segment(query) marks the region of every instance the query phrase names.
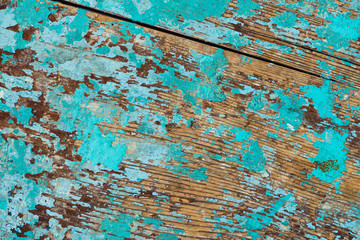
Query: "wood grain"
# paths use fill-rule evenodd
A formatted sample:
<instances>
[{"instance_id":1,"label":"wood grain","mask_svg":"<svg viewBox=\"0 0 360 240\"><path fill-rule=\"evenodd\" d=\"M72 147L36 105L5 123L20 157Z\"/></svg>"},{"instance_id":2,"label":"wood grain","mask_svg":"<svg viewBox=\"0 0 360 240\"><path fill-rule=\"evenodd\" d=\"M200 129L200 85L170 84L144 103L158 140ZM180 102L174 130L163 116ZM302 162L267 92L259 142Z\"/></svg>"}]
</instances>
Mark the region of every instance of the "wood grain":
<instances>
[{"instance_id":1,"label":"wood grain","mask_svg":"<svg viewBox=\"0 0 360 240\"><path fill-rule=\"evenodd\" d=\"M141 0L137 1L125 0L92 1L86 0L66 0L62 2L71 2L94 8L136 21L155 26L196 38L221 45L251 56L272 62L280 63L289 67L325 78L346 83L359 88L359 40L360 34L358 13L360 9L358 1L323 0L294 1L290 0L280 1L254 0L233 1L227 0L210 0L205 4L199 0L191 1L181 0L173 1L151 0Z\"/></svg>"},{"instance_id":2,"label":"wood grain","mask_svg":"<svg viewBox=\"0 0 360 240\"><path fill-rule=\"evenodd\" d=\"M359 179L359 93L355 88L281 66L165 33L64 5L41 1L26 1L6 5L0 10L4 20L1 27L0 70L1 103L0 108L0 162L1 238L6 239L287 239L355 239L359 237Z\"/></svg>"}]
</instances>

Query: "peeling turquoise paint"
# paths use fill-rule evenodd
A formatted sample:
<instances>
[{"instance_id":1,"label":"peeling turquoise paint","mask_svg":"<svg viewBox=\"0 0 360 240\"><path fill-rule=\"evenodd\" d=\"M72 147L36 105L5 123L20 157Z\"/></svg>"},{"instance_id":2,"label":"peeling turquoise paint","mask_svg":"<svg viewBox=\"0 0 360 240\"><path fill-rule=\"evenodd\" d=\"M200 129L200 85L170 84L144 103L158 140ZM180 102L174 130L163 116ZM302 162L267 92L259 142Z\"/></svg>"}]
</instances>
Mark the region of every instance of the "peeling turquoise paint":
<instances>
[{"instance_id":1,"label":"peeling turquoise paint","mask_svg":"<svg viewBox=\"0 0 360 240\"><path fill-rule=\"evenodd\" d=\"M335 101L335 97L334 93L331 92L331 88L332 84L331 81L324 81L323 85L321 88L314 86L308 86L304 87L304 91L306 92L305 96L311 99L315 108L318 112L320 117L327 118L332 117L333 115L333 108Z\"/></svg>"},{"instance_id":2,"label":"peeling turquoise paint","mask_svg":"<svg viewBox=\"0 0 360 240\"><path fill-rule=\"evenodd\" d=\"M275 110L279 112L277 119L278 119L280 127L286 130L289 130L293 132L297 130L301 124L303 119L303 112L302 107L305 103L306 102L304 98L300 98L295 94L291 95L284 93L280 91L275 91L275 92L279 97L281 101L281 103L279 103L273 104L270 108Z\"/></svg>"},{"instance_id":3,"label":"peeling turquoise paint","mask_svg":"<svg viewBox=\"0 0 360 240\"><path fill-rule=\"evenodd\" d=\"M130 224L132 224L135 219L132 217L125 214L120 214L120 216L116 217L113 221L108 218L102 221L100 229L105 230L106 230L107 234L105 238L110 240L114 239L122 239L129 238L131 235L131 229Z\"/></svg>"},{"instance_id":4,"label":"peeling turquoise paint","mask_svg":"<svg viewBox=\"0 0 360 240\"><path fill-rule=\"evenodd\" d=\"M243 166L252 171L261 171L265 169L266 161L264 154L257 141L251 139L251 132L244 131L243 129L237 127L233 127L228 130L234 135L233 142L233 147L241 147L240 151L239 149L240 156L236 156L228 157L226 160L244 164Z\"/></svg>"},{"instance_id":5,"label":"peeling turquoise paint","mask_svg":"<svg viewBox=\"0 0 360 240\"><path fill-rule=\"evenodd\" d=\"M260 8L262 8L260 4L255 2L251 0L238 1L237 6L236 15L238 15L243 18L246 18L254 16L255 14L259 14L258 12Z\"/></svg>"},{"instance_id":6,"label":"peeling turquoise paint","mask_svg":"<svg viewBox=\"0 0 360 240\"><path fill-rule=\"evenodd\" d=\"M277 26L284 29L289 29L293 28L296 24L297 19L298 21L297 15L291 12L285 12L285 13L278 16L271 20L275 23L277 23Z\"/></svg>"},{"instance_id":7,"label":"peeling turquoise paint","mask_svg":"<svg viewBox=\"0 0 360 240\"><path fill-rule=\"evenodd\" d=\"M199 181L206 181L208 177L204 172L207 170L206 168L202 167L199 169L193 169L191 172L188 167L184 167L180 162L180 165L173 165L169 167L168 166L169 171L175 173L175 174L184 176L188 176L194 180Z\"/></svg>"},{"instance_id":8,"label":"peeling turquoise paint","mask_svg":"<svg viewBox=\"0 0 360 240\"><path fill-rule=\"evenodd\" d=\"M275 2L266 0L261 2L249 0L237 2L235 7L229 0L213 1L203 5L201 1L195 1L190 4L186 1L143 0L135 1L127 0L117 1L71 0L75 2L124 16L148 24L157 25L192 36L198 37L208 41L225 45L238 49L249 48L250 52L254 52L252 48L257 47L256 51L261 57L265 50L275 50L282 54L284 60L291 64L298 57L302 58L306 56L312 58L316 57L305 49L309 47L333 56L333 60L324 60L331 67L337 66L333 62L337 58L336 51L344 53L341 57L347 64L353 61L353 57L358 58L360 53L349 44L356 42L360 35L359 18L351 13L358 11L358 5L356 1L348 1L344 4L340 4L334 0L314 0L290 2L284 0ZM274 43L265 39L261 40L247 33L247 25L252 25L252 21L274 33L274 37L285 42ZM334 79L333 75L325 74L326 69L321 75L327 78ZM317 70L303 66L309 71L317 74ZM287 42L300 46L296 48L289 47ZM214 18L221 24L216 24L208 18ZM277 12L270 14L265 13L270 9ZM353 75L352 81L358 78ZM225 13L231 12L230 17ZM315 16L316 21L312 22ZM234 29L234 25L239 26Z\"/></svg>"},{"instance_id":9,"label":"peeling turquoise paint","mask_svg":"<svg viewBox=\"0 0 360 240\"><path fill-rule=\"evenodd\" d=\"M77 14L73 19L69 21L68 26L69 31L66 36L67 41L66 39L67 44L72 44L75 42L83 40L84 35L86 34L89 28L89 24L88 17L84 14L86 14L86 11L81 9L77 9Z\"/></svg>"},{"instance_id":10,"label":"peeling turquoise paint","mask_svg":"<svg viewBox=\"0 0 360 240\"><path fill-rule=\"evenodd\" d=\"M126 154L126 149L127 149L126 145L122 144L115 144L114 146L115 136L111 133L106 134L108 135L103 136L98 127L95 126L90 136L85 138L80 147L78 153L83 157L83 161L91 161L91 163L95 165L99 164L103 164L107 168L114 170L118 169L118 166L121 162L123 158Z\"/></svg>"},{"instance_id":11,"label":"peeling turquoise paint","mask_svg":"<svg viewBox=\"0 0 360 240\"><path fill-rule=\"evenodd\" d=\"M265 105L262 98L262 92L258 92L260 93L255 93L255 94L251 102L249 102L248 107L253 110L256 111L257 111L263 108Z\"/></svg>"},{"instance_id":12,"label":"peeling turquoise paint","mask_svg":"<svg viewBox=\"0 0 360 240\"><path fill-rule=\"evenodd\" d=\"M239 71L254 62L252 58L241 56L236 63L228 58L229 52L218 49L211 52L191 50L178 57L178 62L166 62L175 51L161 52L161 39L132 23L120 22L98 23L82 10L70 16L51 3L32 1L19 1L18 6L0 10L4 20L0 23L0 48L7 52L1 55L2 65L29 63L29 67L13 75L1 71L0 84L0 109L5 127L0 128L0 237L6 239L38 239L47 235L60 240L71 233L71 239L111 239L140 238L138 229L148 229L144 236L159 239L180 239L188 233L174 223L189 224L198 220L198 214L213 228L210 232L222 238L244 234L253 239L262 239L266 235L265 230L274 226L284 233L294 230L293 217L303 212L299 192L292 190L288 176L284 173L284 181L271 181L272 174L281 170L281 164L275 160L281 153L282 144L295 153L283 161L291 165L293 155L308 162L299 176L300 186L310 186L310 180L330 189L334 186L339 195L351 165L349 141L357 141L356 125L349 120L359 114L359 107L337 103L346 100L352 89L326 80L295 89L284 89L273 80L255 74L236 82L228 78L231 65L239 64ZM231 44L236 47L257 45L289 54L295 54L290 47L250 39L222 26L206 25L200 22L210 17L217 17L223 23L237 23L233 20L222 16L226 8L231 8L228 1L212 2L208 4L166 1L133 1L116 8L109 2L99 2L98 7L111 11L129 9L141 20L189 33L205 32L205 37L214 42ZM303 43L319 50L349 52L348 47L358 36L357 20L344 15L329 14L320 4L320 14L332 24L317 27L316 32L324 39ZM272 31L286 40L285 30L296 37L300 28L311 27L309 21L289 11L272 19L266 26L277 25ZM238 2L233 16L244 19L250 19L260 14L262 4L249 1ZM359 235L359 212L354 209L346 212L352 218L342 222L334 215L334 224L353 236ZM209 182L222 190L202 199L192 198L196 195L189 185L205 191ZM308 9L307 2L289 3L280 0L279 4L308 14L316 9ZM322 229L321 222L329 213L319 211L318 220L303 226L301 231ZM316 62L327 78L336 70L327 60ZM171 195L170 188L185 188L189 195L179 201L180 197ZM310 106L315 109L320 120L310 127L308 116ZM192 205L197 216L181 214L185 204ZM175 100L162 98L162 93L178 96L182 104L173 107ZM12 55L20 50L32 51L19 60ZM37 29L26 41L22 35L31 26ZM236 175L232 189L226 190L225 180ZM197 212L203 203L211 207L208 212ZM317 154L306 156L304 148L313 148ZM275 83L271 89L263 84L266 80ZM51 22L49 16L53 14L61 20ZM163 8L177 8L178 12L170 13ZM8 30L19 23L19 32ZM250 212L239 212L244 205ZM150 216L147 212L150 204L153 208ZM156 235L150 235L150 229L155 229ZM337 8L330 0L328 7ZM318 237L304 233L309 239ZM201 14L192 14L195 7ZM228 115L237 121L228 122ZM183 62L190 63L193 68L188 68ZM92 40L85 37L91 31ZM303 57L308 56L303 52L296 52ZM247 127L249 121L257 123ZM154 9L159 10L153 19ZM184 18L184 22L179 20L179 14ZM346 76L337 76L345 81ZM335 41L339 34L341 41ZM187 130L179 133L176 129ZM358 162L353 167L359 168ZM95 1L86 4L94 5Z\"/></svg>"},{"instance_id":13,"label":"peeling turquoise paint","mask_svg":"<svg viewBox=\"0 0 360 240\"><path fill-rule=\"evenodd\" d=\"M222 1L210 0L207 4L203 4L203 1L197 0L191 2L191 3L178 0L176 1L166 1L162 0L154 1L143 0L129 1L123 1L120 6L118 5L114 5L113 2L100 2L83 0L79 0L78 3L93 7L97 7L101 9L106 9L115 13L131 17L140 21L145 21L151 24L158 25L166 24L168 26L179 26L183 27L184 23L179 20L177 16L180 16L186 19L201 21L208 17L219 16L223 13L228 5L228 1ZM167 14L166 9L172 9L175 11L164 22L163 15ZM198 14L194 14L194 9L198 10Z\"/></svg>"},{"instance_id":14,"label":"peeling turquoise paint","mask_svg":"<svg viewBox=\"0 0 360 240\"><path fill-rule=\"evenodd\" d=\"M162 233L155 239L160 240L178 240L178 237L176 235L172 234L164 233Z\"/></svg>"},{"instance_id":15,"label":"peeling turquoise paint","mask_svg":"<svg viewBox=\"0 0 360 240\"><path fill-rule=\"evenodd\" d=\"M348 148L344 145L348 136L347 130L343 130L344 133L342 134L337 131L333 129L328 129L323 132L320 137L324 140L322 141L315 141L314 146L320 150L317 156L311 160L316 163L317 167L312 174L317 177L326 182L335 183L336 186L339 187L339 180L345 170L346 172L346 164L347 156L346 156Z\"/></svg>"}]
</instances>

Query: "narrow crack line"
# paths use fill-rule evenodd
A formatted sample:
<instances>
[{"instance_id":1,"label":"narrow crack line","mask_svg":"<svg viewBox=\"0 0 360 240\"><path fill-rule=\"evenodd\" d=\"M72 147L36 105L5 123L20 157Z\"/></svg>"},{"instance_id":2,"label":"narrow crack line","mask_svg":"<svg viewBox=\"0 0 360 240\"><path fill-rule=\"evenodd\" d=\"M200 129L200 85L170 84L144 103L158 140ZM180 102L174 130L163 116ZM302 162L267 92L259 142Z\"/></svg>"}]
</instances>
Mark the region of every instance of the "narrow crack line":
<instances>
[{"instance_id":1,"label":"narrow crack line","mask_svg":"<svg viewBox=\"0 0 360 240\"><path fill-rule=\"evenodd\" d=\"M352 86L351 84L343 82L330 78L325 77L305 70L290 66L286 64L270 60L269 59L243 52L239 50L219 44L208 41L171 30L158 26L136 21L126 17L105 11L90 7L81 4L65 1L67 0L50 0L53 2L57 2L68 6L77 8L109 17L126 22L132 23L143 27L175 36L182 38L199 43L213 47L221 49L234 53L239 54L259 60L277 65L283 67L300 72L326 80L328 80L354 88L360 89L360 87Z\"/></svg>"},{"instance_id":2,"label":"narrow crack line","mask_svg":"<svg viewBox=\"0 0 360 240\"><path fill-rule=\"evenodd\" d=\"M360 66L360 64L349 59L343 58L339 56L334 56L327 52L323 52L309 46L303 45L300 44L296 42L292 42L288 40L282 39L277 38L259 33L258 33L260 36L267 37L271 39L286 43L292 45L311 51L330 57L346 62L357 66ZM260 4L265 4L271 7L272 6L267 3L265 3L261 1L255 1ZM314 17L314 18L318 19L319 17L306 14L301 13L303 14L302 15ZM283 9L294 11L294 14L296 11L294 10L286 8L285 8ZM322 22L328 20L322 19L320 18ZM293 40L297 41L296 39Z\"/></svg>"},{"instance_id":3,"label":"narrow crack line","mask_svg":"<svg viewBox=\"0 0 360 240\"><path fill-rule=\"evenodd\" d=\"M324 52L317 50L316 49L305 45L301 45L296 42L292 42L289 40L281 39L267 35L257 32L255 33L257 34L251 34L250 31L246 30L248 31L243 31L247 34L251 36L256 37L256 35L263 37L268 38L272 40L278 41L284 44L284 45L288 44L289 45L295 46L302 49L319 54L324 55L323 57L330 57L347 63L352 64L358 67L360 66L360 64L351 60L332 55L326 52ZM295 38L294 41L297 41Z\"/></svg>"}]
</instances>

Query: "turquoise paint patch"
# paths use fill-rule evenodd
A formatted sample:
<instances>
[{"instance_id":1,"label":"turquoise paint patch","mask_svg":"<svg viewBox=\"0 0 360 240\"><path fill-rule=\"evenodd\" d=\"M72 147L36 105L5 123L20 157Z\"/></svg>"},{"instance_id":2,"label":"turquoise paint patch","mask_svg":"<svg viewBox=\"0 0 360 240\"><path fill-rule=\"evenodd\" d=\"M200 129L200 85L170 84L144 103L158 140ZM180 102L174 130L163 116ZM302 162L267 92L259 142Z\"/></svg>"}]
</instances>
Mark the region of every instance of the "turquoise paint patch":
<instances>
[{"instance_id":1,"label":"turquoise paint patch","mask_svg":"<svg viewBox=\"0 0 360 240\"><path fill-rule=\"evenodd\" d=\"M100 54L104 54L104 55L109 53L110 52L110 48L106 46L105 46L101 48L97 48L96 51L96 52Z\"/></svg>"},{"instance_id":2,"label":"turquoise paint patch","mask_svg":"<svg viewBox=\"0 0 360 240\"><path fill-rule=\"evenodd\" d=\"M257 208L252 209L252 212L244 215L234 214L234 221L228 219L224 216L220 216L216 215L213 219L204 219L207 221L214 223L216 229L221 231L230 232L246 231L248 235L254 239L261 239L262 237L259 230L266 228L275 220L276 213L280 212L284 209L286 209L290 201L290 205L294 202L295 198L293 197L293 193L286 194L283 196L277 196L278 194L274 193L273 195L277 200L270 202L268 206L259 205Z\"/></svg>"},{"instance_id":3,"label":"turquoise paint patch","mask_svg":"<svg viewBox=\"0 0 360 240\"><path fill-rule=\"evenodd\" d=\"M114 219L106 218L106 219L102 221L100 229L102 230L106 230L106 239L113 240L122 239L131 237L131 229L130 224L132 224L135 219L132 216L122 213L119 216Z\"/></svg>"},{"instance_id":4,"label":"turquoise paint patch","mask_svg":"<svg viewBox=\"0 0 360 240\"><path fill-rule=\"evenodd\" d=\"M28 124L32 116L35 116L32 113L32 109L30 108L26 108L28 107L21 106L16 117L17 117L18 121L19 121L23 124Z\"/></svg>"},{"instance_id":5,"label":"turquoise paint patch","mask_svg":"<svg viewBox=\"0 0 360 240\"><path fill-rule=\"evenodd\" d=\"M294 27L296 23L296 20L298 20L297 15L291 12L288 12L288 11L272 19L271 20L275 23L276 23L278 27L287 29L290 28Z\"/></svg>"},{"instance_id":6,"label":"turquoise paint patch","mask_svg":"<svg viewBox=\"0 0 360 240\"><path fill-rule=\"evenodd\" d=\"M205 74L208 78L210 78L211 82L215 84L219 84L222 80L223 76L223 72L226 68L228 61L224 55L224 51L221 49L217 49L215 54L213 55L206 55L200 56L194 52L193 53L198 59L200 71Z\"/></svg>"},{"instance_id":7,"label":"turquoise paint patch","mask_svg":"<svg viewBox=\"0 0 360 240\"><path fill-rule=\"evenodd\" d=\"M360 34L360 18L354 18L356 19L350 17L350 13L344 14L336 14L338 15L329 14L326 19L330 23L316 28L316 32L319 38L326 38L326 44L333 46L333 50L343 50L349 47L351 41L355 41L359 38Z\"/></svg>"},{"instance_id":8,"label":"turquoise paint patch","mask_svg":"<svg viewBox=\"0 0 360 240\"><path fill-rule=\"evenodd\" d=\"M193 20L202 21L209 17L218 17L225 12L225 10L228 5L228 1L223 1L211 0L204 4L204 2L200 0L195 0L190 2L178 0L174 1L153 0L147 4L144 4L148 1L132 1L128 0L122 3L125 11L120 13L130 14L134 18L139 20L148 22L154 25L163 24L164 15L168 17L166 20L168 25L176 26L184 28L179 20L178 15L187 20ZM166 9L171 9L173 14L167 14ZM120 11L113 9L118 13Z\"/></svg>"},{"instance_id":9,"label":"turquoise paint patch","mask_svg":"<svg viewBox=\"0 0 360 240\"><path fill-rule=\"evenodd\" d=\"M256 90L254 89L253 88L249 86L243 85L243 87L242 85L243 89L236 88L232 88L231 91L233 93L237 94L241 94L245 95L250 93ZM256 80L255 78L254 80Z\"/></svg>"},{"instance_id":10,"label":"turquoise paint patch","mask_svg":"<svg viewBox=\"0 0 360 240\"><path fill-rule=\"evenodd\" d=\"M12 59L13 55L2 54L1 59L2 59L1 63L3 64L10 59Z\"/></svg>"},{"instance_id":11,"label":"turquoise paint patch","mask_svg":"<svg viewBox=\"0 0 360 240\"><path fill-rule=\"evenodd\" d=\"M313 171L312 175L319 178L323 181L327 182L332 183L336 180L339 181L339 179L343 174L344 171L346 171L346 167L347 153L348 149L345 145L348 136L347 130L343 130L342 135L339 131L332 129L326 129L320 136L324 141L317 141L314 143L314 147L318 148L318 155L314 158L309 159L314 162L316 167ZM338 182L336 185L338 186Z\"/></svg>"},{"instance_id":12,"label":"turquoise paint patch","mask_svg":"<svg viewBox=\"0 0 360 240\"><path fill-rule=\"evenodd\" d=\"M310 85L301 88L305 92L305 96L311 99L315 108L318 112L320 117L328 118L333 116L333 107L335 102L335 98L336 96L332 91L332 82L329 80L324 80L323 84L324 85L320 88L316 86Z\"/></svg>"},{"instance_id":13,"label":"turquoise paint patch","mask_svg":"<svg viewBox=\"0 0 360 240\"><path fill-rule=\"evenodd\" d=\"M158 237L155 239L160 240L177 240L179 239L176 235L167 233L160 233Z\"/></svg>"},{"instance_id":14,"label":"turquoise paint patch","mask_svg":"<svg viewBox=\"0 0 360 240\"><path fill-rule=\"evenodd\" d=\"M186 154L183 150L184 149L181 143L173 143L171 144L170 145L168 151L166 155L166 161L169 161L173 159L179 162L189 162L189 160L185 158Z\"/></svg>"},{"instance_id":15,"label":"turquoise paint patch","mask_svg":"<svg viewBox=\"0 0 360 240\"><path fill-rule=\"evenodd\" d=\"M224 93L221 89L221 84L223 80L223 73L227 66L227 60L224 55L222 49L218 49L214 55L202 55L198 54L194 51L191 52L195 58L199 63L200 70L204 74L208 81L200 81L201 86L200 86L196 96L202 99L215 102L220 102L226 100L226 97Z\"/></svg>"},{"instance_id":16,"label":"turquoise paint patch","mask_svg":"<svg viewBox=\"0 0 360 240\"><path fill-rule=\"evenodd\" d=\"M77 9L77 14L73 20L69 23L68 22L68 27L70 30L66 36L68 45L69 44L73 44L74 42L83 40L84 35L86 34L89 28L89 18L84 14L86 14L86 10L81 9Z\"/></svg>"},{"instance_id":17,"label":"turquoise paint patch","mask_svg":"<svg viewBox=\"0 0 360 240\"><path fill-rule=\"evenodd\" d=\"M251 0L242 0L244 1L239 1L237 2L237 6L236 15L238 15L243 18L246 18L251 17L257 14L259 14L258 11L261 7L260 4L257 3Z\"/></svg>"},{"instance_id":18,"label":"turquoise paint patch","mask_svg":"<svg viewBox=\"0 0 360 240\"><path fill-rule=\"evenodd\" d=\"M37 174L46 168L49 172L51 168L52 161L51 159L42 155L37 155L32 152L33 144L28 144L22 139L16 139L8 138L7 141L0 135L0 170L0 177L4 176L4 173L24 175L27 173L33 174ZM31 159L36 159L36 164L30 164Z\"/></svg>"},{"instance_id":19,"label":"turquoise paint patch","mask_svg":"<svg viewBox=\"0 0 360 240\"><path fill-rule=\"evenodd\" d=\"M214 89L212 86L200 86L199 90L198 91L197 97L214 102L221 102L227 99L223 91L217 88Z\"/></svg>"},{"instance_id":20,"label":"turquoise paint patch","mask_svg":"<svg viewBox=\"0 0 360 240\"><path fill-rule=\"evenodd\" d=\"M197 73L193 71L188 71L181 65L174 63L176 69L177 67L183 76L180 79L176 76L174 68L163 65L159 63L157 64L167 70L163 73L157 74L157 78L161 75L161 80L165 86L182 92L182 96L185 101L192 105L197 112L201 111L201 107L198 101L200 99L216 102L224 101L226 97L222 89L224 85L223 73L227 67L227 60L223 53L223 50L219 49L212 55L204 55L192 50L190 51L193 58L192 60L200 67L201 73L201 77L199 78Z\"/></svg>"},{"instance_id":21,"label":"turquoise paint patch","mask_svg":"<svg viewBox=\"0 0 360 240\"><path fill-rule=\"evenodd\" d=\"M251 144L249 148L249 151L244 153L242 161L244 166L245 167L252 171L259 171L264 170L264 168L266 164L266 160L263 152L259 145L259 143L255 141L251 141Z\"/></svg>"},{"instance_id":22,"label":"turquoise paint patch","mask_svg":"<svg viewBox=\"0 0 360 240\"><path fill-rule=\"evenodd\" d=\"M140 182L141 180L149 178L149 177L151 174L141 170L138 168L134 168L134 167L132 168L125 168L125 172L127 179L129 179L131 181L135 181Z\"/></svg>"},{"instance_id":23,"label":"turquoise paint patch","mask_svg":"<svg viewBox=\"0 0 360 240\"><path fill-rule=\"evenodd\" d=\"M204 167L199 168L201 169L197 169L191 170L193 171L189 174L187 175L191 178L196 181L207 181L208 177L209 176L204 173L208 170L208 169Z\"/></svg>"},{"instance_id":24,"label":"turquoise paint patch","mask_svg":"<svg viewBox=\"0 0 360 240\"><path fill-rule=\"evenodd\" d=\"M279 97L281 101L281 103L277 103L270 106L270 108L279 112L277 118L279 122L279 126L285 130L289 130L293 132L297 130L302 123L303 116L303 112L302 107L305 103L305 99L301 98L296 94L289 95L285 94L281 91L275 91Z\"/></svg>"},{"instance_id":25,"label":"turquoise paint patch","mask_svg":"<svg viewBox=\"0 0 360 240\"><path fill-rule=\"evenodd\" d=\"M127 149L126 145L120 144L114 144L115 137L112 133L102 134L98 127L99 126L95 126L89 138L85 138L79 149L78 153L83 157L83 161L91 161L92 164L97 165L98 163L105 165L103 166L112 170L118 170L118 166L121 162L126 153L126 149Z\"/></svg>"},{"instance_id":26,"label":"turquoise paint patch","mask_svg":"<svg viewBox=\"0 0 360 240\"><path fill-rule=\"evenodd\" d=\"M263 101L262 100L262 93L261 91L259 92L254 93L254 96L252 100L248 103L248 107L252 110L254 111L258 111L262 109L265 105Z\"/></svg>"},{"instance_id":27,"label":"turquoise paint patch","mask_svg":"<svg viewBox=\"0 0 360 240\"><path fill-rule=\"evenodd\" d=\"M239 144L241 148L239 152L242 157L236 156L227 157L226 160L235 162L240 163L249 170L258 172L264 170L265 170L265 166L267 162L264 156L264 154L258 142L255 140L250 139L252 134L238 127L234 127L229 130L235 136L231 141L235 144Z\"/></svg>"}]
</instances>

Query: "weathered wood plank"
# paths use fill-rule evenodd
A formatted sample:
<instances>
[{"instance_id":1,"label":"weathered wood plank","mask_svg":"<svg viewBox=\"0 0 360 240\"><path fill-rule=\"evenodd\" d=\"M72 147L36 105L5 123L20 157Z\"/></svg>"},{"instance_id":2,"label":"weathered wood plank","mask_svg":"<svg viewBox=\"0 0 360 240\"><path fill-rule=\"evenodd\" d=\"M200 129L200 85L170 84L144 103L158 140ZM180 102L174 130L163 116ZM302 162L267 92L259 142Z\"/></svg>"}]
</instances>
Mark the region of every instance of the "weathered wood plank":
<instances>
[{"instance_id":1,"label":"weathered wood plank","mask_svg":"<svg viewBox=\"0 0 360 240\"><path fill-rule=\"evenodd\" d=\"M0 10L3 20L0 30L0 95L0 147L0 201L1 237L5 239L21 238L40 239L262 239L353 239L359 237L359 139L359 92L345 85L241 55L75 8L38 1L24 1Z\"/></svg>"},{"instance_id":2,"label":"weathered wood plank","mask_svg":"<svg viewBox=\"0 0 360 240\"><path fill-rule=\"evenodd\" d=\"M360 34L360 21L358 17L359 7L358 1L342 1L338 0L278 1L257 0L233 1L228 0L198 1L188 1L138 0L140 1L124 0L92 1L88 0L65 0L105 11L140 22L157 26L211 42L220 44L260 58L275 62L336 81L343 81L359 87L359 72L360 46L358 41Z\"/></svg>"}]
</instances>

